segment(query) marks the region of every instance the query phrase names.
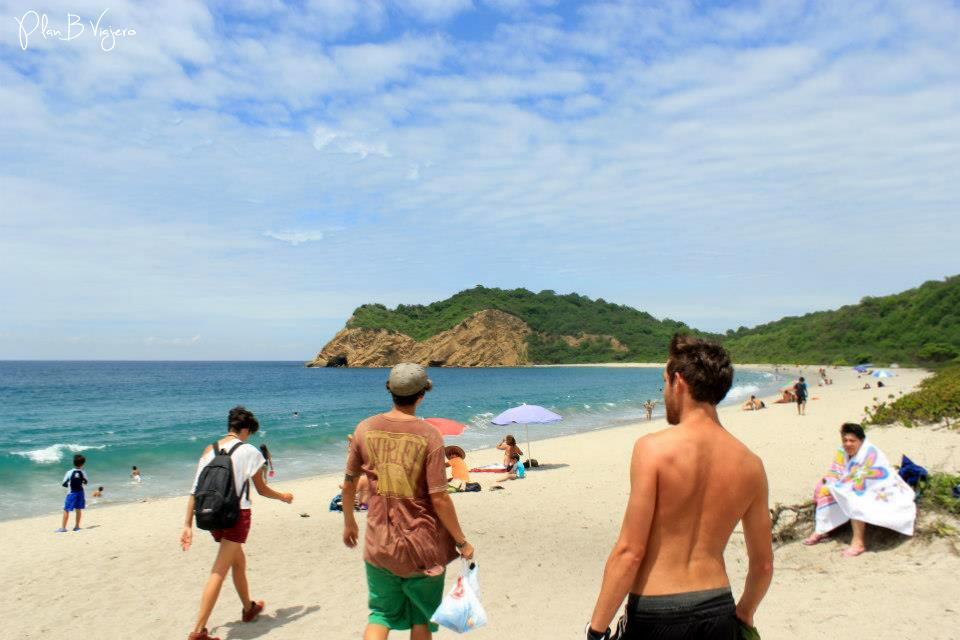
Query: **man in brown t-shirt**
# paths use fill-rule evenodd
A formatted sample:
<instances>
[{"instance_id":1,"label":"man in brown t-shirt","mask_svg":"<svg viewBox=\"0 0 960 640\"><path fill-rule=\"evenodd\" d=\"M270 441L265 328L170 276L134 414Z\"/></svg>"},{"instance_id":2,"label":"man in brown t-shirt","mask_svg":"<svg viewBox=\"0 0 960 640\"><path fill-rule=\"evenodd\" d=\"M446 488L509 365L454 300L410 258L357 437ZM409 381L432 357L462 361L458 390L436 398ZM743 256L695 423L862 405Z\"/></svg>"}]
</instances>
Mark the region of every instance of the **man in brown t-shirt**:
<instances>
[{"instance_id":1,"label":"man in brown t-shirt","mask_svg":"<svg viewBox=\"0 0 960 640\"><path fill-rule=\"evenodd\" d=\"M369 480L370 494L364 550L369 593L370 614L363 640L381 640L387 638L390 630L410 630L412 640L428 640L438 628L429 619L442 601L446 565L459 555L471 560L474 551L461 530L453 503L448 494L443 440L436 428L416 416L416 408L432 385L423 366L403 362L392 368L387 384L394 404L392 411L363 420L357 427L350 444L342 495L345 522L343 540L350 549L357 545L359 531L353 510L357 480L362 472Z\"/></svg>"}]
</instances>

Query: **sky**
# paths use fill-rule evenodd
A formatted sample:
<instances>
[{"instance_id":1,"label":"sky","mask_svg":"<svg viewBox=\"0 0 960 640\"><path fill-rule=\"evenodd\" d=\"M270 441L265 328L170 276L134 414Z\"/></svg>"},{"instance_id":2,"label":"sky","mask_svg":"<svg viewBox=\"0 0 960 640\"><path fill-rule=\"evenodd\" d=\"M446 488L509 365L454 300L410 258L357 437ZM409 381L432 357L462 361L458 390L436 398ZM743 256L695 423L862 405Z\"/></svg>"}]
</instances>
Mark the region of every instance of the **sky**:
<instances>
[{"instance_id":1,"label":"sky","mask_svg":"<svg viewBox=\"0 0 960 640\"><path fill-rule=\"evenodd\" d=\"M718 332L856 302L863 296L891 293L960 272L960 4L957 0L807 1L296 0L0 1L0 359L310 359L362 303L428 303L474 285L579 292Z\"/></svg>"}]
</instances>

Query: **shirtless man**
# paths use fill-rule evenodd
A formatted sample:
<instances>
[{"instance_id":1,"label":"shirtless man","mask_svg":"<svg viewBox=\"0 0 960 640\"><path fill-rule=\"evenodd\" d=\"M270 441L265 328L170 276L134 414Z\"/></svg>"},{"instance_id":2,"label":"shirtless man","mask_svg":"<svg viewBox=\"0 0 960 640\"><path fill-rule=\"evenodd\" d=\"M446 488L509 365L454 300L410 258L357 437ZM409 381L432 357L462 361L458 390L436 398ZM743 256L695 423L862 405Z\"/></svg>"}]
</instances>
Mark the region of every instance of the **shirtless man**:
<instances>
[{"instance_id":1,"label":"shirtless man","mask_svg":"<svg viewBox=\"0 0 960 640\"><path fill-rule=\"evenodd\" d=\"M631 465L631 490L620 534L607 562L600 593L587 632L587 639L611 638L609 626L626 595L630 595L614 639L733 640L739 637L739 620L752 627L754 615L772 580L773 564L767 480L761 460L721 426L716 408L731 386L734 371L727 353L721 346L680 334L671 340L669 361L664 374L664 403L670 428L638 439L634 447ZM722 554L737 524L742 521L749 563L745 588L738 604L734 604Z\"/></svg>"}]
</instances>

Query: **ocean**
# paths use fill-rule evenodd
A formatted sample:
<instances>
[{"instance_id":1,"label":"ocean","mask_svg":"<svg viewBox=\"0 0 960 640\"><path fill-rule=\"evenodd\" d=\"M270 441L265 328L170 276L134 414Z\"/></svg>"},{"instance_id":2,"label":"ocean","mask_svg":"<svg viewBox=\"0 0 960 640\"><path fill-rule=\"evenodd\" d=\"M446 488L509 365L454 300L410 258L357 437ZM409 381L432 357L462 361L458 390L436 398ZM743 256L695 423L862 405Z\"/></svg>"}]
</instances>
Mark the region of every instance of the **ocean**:
<instances>
[{"instance_id":1,"label":"ocean","mask_svg":"<svg viewBox=\"0 0 960 640\"><path fill-rule=\"evenodd\" d=\"M262 426L250 443L270 445L278 481L336 471L344 465L347 435L365 417L390 408L384 369L308 369L300 362L0 362L0 520L60 511L65 491L59 485L76 451L87 456L88 496L98 486L106 487L100 504L134 501L150 497L184 495L190 490L197 459L205 446L226 431L227 410L241 403L256 414ZM428 393L419 413L425 417L447 417L469 425L464 435L446 439L468 451L493 446L509 431L523 439L522 427L496 427L488 421L498 413L521 403L540 404L564 416L564 422L529 427L536 456L536 440L623 424L644 417L643 402L661 398L662 372L655 368L539 368L429 369L435 391ZM769 373L739 370L726 402L743 402L752 392L761 395L775 390L779 382ZM129 476L133 464L140 468L144 480L136 484Z\"/></svg>"}]
</instances>

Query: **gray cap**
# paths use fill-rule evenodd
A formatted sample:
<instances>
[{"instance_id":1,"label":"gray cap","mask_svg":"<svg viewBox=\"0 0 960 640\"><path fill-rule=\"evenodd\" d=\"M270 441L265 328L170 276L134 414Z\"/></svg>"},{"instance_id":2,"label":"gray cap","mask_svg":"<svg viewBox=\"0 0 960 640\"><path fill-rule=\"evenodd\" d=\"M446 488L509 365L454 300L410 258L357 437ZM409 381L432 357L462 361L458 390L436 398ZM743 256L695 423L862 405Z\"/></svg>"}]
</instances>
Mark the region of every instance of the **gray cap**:
<instances>
[{"instance_id":1,"label":"gray cap","mask_svg":"<svg viewBox=\"0 0 960 640\"><path fill-rule=\"evenodd\" d=\"M432 389L432 384L424 367L418 364L410 363L399 363L392 368L388 379L387 386L391 393L397 396L412 396L424 390L428 391Z\"/></svg>"}]
</instances>

